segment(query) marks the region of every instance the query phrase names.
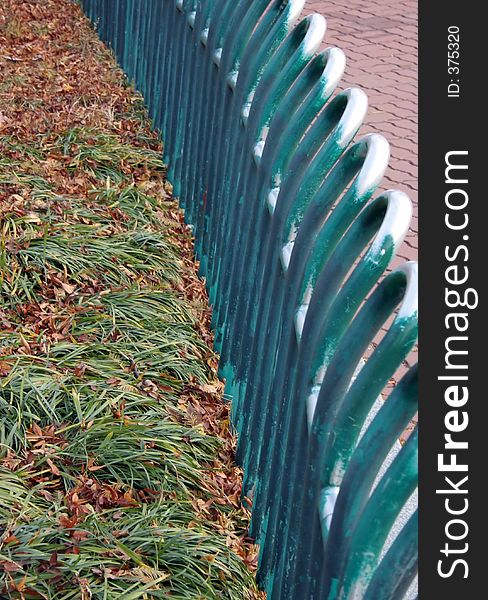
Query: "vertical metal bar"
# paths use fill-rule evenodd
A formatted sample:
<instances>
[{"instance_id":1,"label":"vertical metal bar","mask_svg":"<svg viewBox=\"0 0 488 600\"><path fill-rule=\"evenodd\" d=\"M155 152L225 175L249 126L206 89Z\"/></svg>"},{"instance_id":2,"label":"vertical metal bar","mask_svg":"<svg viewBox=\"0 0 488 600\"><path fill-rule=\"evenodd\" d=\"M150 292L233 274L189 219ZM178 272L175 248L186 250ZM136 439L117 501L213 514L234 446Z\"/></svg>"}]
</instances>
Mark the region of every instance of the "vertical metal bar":
<instances>
[{"instance_id":1,"label":"vertical metal bar","mask_svg":"<svg viewBox=\"0 0 488 600\"><path fill-rule=\"evenodd\" d=\"M225 277L225 265L230 262L229 253L223 251L235 237L235 233L241 222L245 200L243 196L246 180L257 165L254 158L254 147L259 143L264 129L268 127L271 119L283 97L284 90L288 89L302 70L310 60L321 41L325 32L325 20L311 17L302 21L290 34L270 61L256 89L246 122L245 135L242 141L240 155L235 155L232 168L235 174L232 179L235 183L237 190L233 195L234 201L230 202L222 215L222 225L215 244L212 274L209 277L213 297L220 297L221 282Z\"/></svg>"},{"instance_id":2,"label":"vertical metal bar","mask_svg":"<svg viewBox=\"0 0 488 600\"><path fill-rule=\"evenodd\" d=\"M232 67L228 75L223 103L223 113L217 123L216 140L216 157L209 176L206 208L201 229L200 239L196 242L201 259L201 275L212 280L215 240L222 227L221 217L226 211L230 198L229 189L236 188L230 182L237 177L231 168L233 162L230 158L241 148L240 139L243 132L242 113L245 103L256 88L263 71L274 52L288 32L303 4L303 0L276 0L274 4L258 23L240 59ZM211 301L216 299L210 284ZM218 330L216 340L218 349Z\"/></svg>"},{"instance_id":3,"label":"vertical metal bar","mask_svg":"<svg viewBox=\"0 0 488 600\"><path fill-rule=\"evenodd\" d=\"M403 598L408 591L416 574L418 567L418 511L414 512L395 540L389 550L376 569L364 596L364 600L390 600L394 598Z\"/></svg>"},{"instance_id":4,"label":"vertical metal bar","mask_svg":"<svg viewBox=\"0 0 488 600\"><path fill-rule=\"evenodd\" d=\"M236 379L246 383L246 392L242 402L243 414L250 414L246 432L250 431L256 421L253 407L256 400L255 389L257 381L248 379L251 365L260 363L266 356L266 337L268 320L272 311L272 292L275 279L279 274L283 244L282 230L286 224L294 203L307 204L320 186L323 178L349 143L362 122L366 104L364 95L357 90L352 90L341 94L334 99L321 114L307 136L313 146L319 140L321 145L317 154L299 148L290 166L290 170L280 190L268 235L264 238L257 261L258 267L252 289L253 304L249 303L244 309L242 322L246 322L246 329L242 331L243 341L239 347L243 359L236 373ZM245 432L239 439L238 456L244 460L247 445L252 442ZM312 160L309 166L305 156L311 156ZM316 135L319 130L324 137ZM239 349L235 344L234 353Z\"/></svg>"},{"instance_id":5,"label":"vertical metal bar","mask_svg":"<svg viewBox=\"0 0 488 600\"><path fill-rule=\"evenodd\" d=\"M215 110L215 97L219 79L218 59L222 51L222 45L229 26L235 22L236 12L244 10L243 3L231 4L223 2L220 6L215 7L202 38L202 46L205 58L203 65L202 78L200 84L197 111L198 116L194 130L194 141L192 158L188 165L189 170L188 179L188 197L191 201L190 210L186 211L185 216L186 220L194 227L202 204L204 204L205 198L199 195L200 185L203 175L203 165L205 158L203 150L210 121L214 118Z\"/></svg>"},{"instance_id":6,"label":"vertical metal bar","mask_svg":"<svg viewBox=\"0 0 488 600\"><path fill-rule=\"evenodd\" d=\"M359 597L363 596L371 579L378 562L381 550L390 530L402 508L417 486L418 476L418 427L415 428L396 458L372 493L359 518L351 511L351 517L357 517L357 524L350 538L350 543L344 568L339 584L336 589L334 580L332 586L324 588L324 597L329 597L332 588L332 597L343 598ZM341 514L340 500L338 498L337 515ZM344 497L348 489L347 481L344 486ZM347 541L348 536L342 538Z\"/></svg>"},{"instance_id":7,"label":"vertical metal bar","mask_svg":"<svg viewBox=\"0 0 488 600\"><path fill-rule=\"evenodd\" d=\"M372 135L355 144L343 157L328 176L306 212L295 242L287 274L287 281L273 309L282 314L282 325L277 345L276 369L270 375L269 389L263 391L272 406L276 405L279 412L273 425L271 417L266 417L264 437L269 441L263 449L258 471L263 473L272 472L277 475L272 479L264 478L258 484L254 498L252 520L252 533L259 536L259 529L265 514L273 513L277 516L278 512L273 503L288 492L289 485L283 487L282 472L294 460L286 455L292 448L289 435L292 402L284 402L288 382L294 377L297 347L301 334L301 318L317 277L334 246L372 195L379 184L387 164L389 152L386 140L376 135ZM330 207L348 185L348 189L334 211L333 215L328 218ZM276 519L267 527L270 539L274 539Z\"/></svg>"},{"instance_id":8,"label":"vertical metal bar","mask_svg":"<svg viewBox=\"0 0 488 600\"><path fill-rule=\"evenodd\" d=\"M328 366L317 404L314 411L309 444L305 460L307 471L303 493L300 501L299 514L305 515L310 502L315 507L323 496L322 475L326 473L328 432L324 427L325 418L334 419L337 406L343 399L348 387L346 381L350 381L360 359L369 344L398 303L403 297L403 308L409 312L410 297L407 292L415 286L403 272L394 272L387 277L375 291L355 319L342 339L331 362ZM305 523L297 521L298 531L295 561L289 572L289 579L294 585L295 594L310 594L310 586L316 584L319 570L329 573L334 573L334 567L317 563L316 558L323 546L323 540L318 538L313 530L305 527ZM389 422L386 435L394 436L385 452L369 450L367 455L372 474L376 466L378 470L393 443L414 413L408 412L408 417L404 415L392 403L390 408L399 420L396 428ZM336 548L329 553L331 564L338 559L334 552L339 549L336 536L327 548ZM415 403L409 402L406 409L415 411ZM364 452L358 448L357 455L364 462ZM339 470L337 484L342 488ZM415 307L410 317L415 320ZM361 441L362 447L366 448L367 441ZM301 581L296 581L299 573ZM375 434L372 428L370 435ZM344 348L350 349L345 353Z\"/></svg>"},{"instance_id":9,"label":"vertical metal bar","mask_svg":"<svg viewBox=\"0 0 488 600\"><path fill-rule=\"evenodd\" d=\"M213 56L217 48L219 28L222 14L226 20L232 7L223 0L203 2L202 7L202 17L195 26L202 26L200 33L195 29L197 37L195 64L194 81L191 91L191 97L189 109L189 130L187 134L187 147L186 158L183 162L181 172L182 189L180 195L180 203L185 209L185 219L187 223L192 223L195 210L194 185L194 180L199 167L198 160L201 138L200 132L203 125L208 107L208 91L211 86L210 78L213 67Z\"/></svg>"},{"instance_id":10,"label":"vertical metal bar","mask_svg":"<svg viewBox=\"0 0 488 600\"><path fill-rule=\"evenodd\" d=\"M342 399L360 358L388 315L394 308L407 289L415 289L415 281L407 285L408 278L402 273L387 277L355 319L339 342L332 357L322 356L326 369L324 382L317 380L317 359L319 344L328 343L328 315L335 299L334 289L339 289L341 280L350 268L343 262L354 263L353 248L348 249L348 245L356 240L361 246L360 236L367 234L364 230L370 220L367 214L381 216L381 203L375 203L360 215L336 249L319 277L306 317L300 344L300 355L297 370L297 379L289 401L293 402L300 420L297 428L302 436L307 432L307 421L315 415L316 420L310 436L310 446L303 437L295 437L295 463L288 466L290 484L296 491L289 499L289 505L283 508L287 511L288 520L284 520L287 528L285 548L279 556L279 572L287 594L294 583L295 573L307 572L311 550L309 544L313 535L307 525L310 516L310 506L315 506L320 493L320 478L325 446L321 428L325 408L334 398ZM403 231L397 232L397 244L408 226L408 217L403 220ZM314 399L319 391L322 398L321 405L314 408ZM381 245L388 243L381 229L375 240L384 240ZM325 314L321 326L316 317ZM383 271L389 263L388 259L382 265ZM381 255L381 250L373 252L377 257ZM300 522L302 514L306 521ZM369 262L365 257L363 263ZM300 593L305 592L302 586ZM405 300L410 303L410 297ZM371 248L376 246L374 241Z\"/></svg>"},{"instance_id":11,"label":"vertical metal bar","mask_svg":"<svg viewBox=\"0 0 488 600\"><path fill-rule=\"evenodd\" d=\"M332 48L319 55L306 66L278 107L271 119L265 141L260 139L254 146L253 152L259 164L257 176L249 178L242 193L246 206L247 214L235 233L237 240L227 251L230 256L226 260L225 272L222 278L225 282L220 293L221 300L215 308L214 321L226 343L230 343L230 334L225 332L234 330L234 322L237 305L230 302L230 298L239 298L247 303L251 300L247 296L250 287L248 281L253 279L254 264L258 251L257 247L263 243L262 229L269 220L274 207L269 201L272 191L278 183L292 155L308 127L323 107L340 79L344 66L344 56L340 50ZM217 347L222 351L222 344Z\"/></svg>"}]
</instances>

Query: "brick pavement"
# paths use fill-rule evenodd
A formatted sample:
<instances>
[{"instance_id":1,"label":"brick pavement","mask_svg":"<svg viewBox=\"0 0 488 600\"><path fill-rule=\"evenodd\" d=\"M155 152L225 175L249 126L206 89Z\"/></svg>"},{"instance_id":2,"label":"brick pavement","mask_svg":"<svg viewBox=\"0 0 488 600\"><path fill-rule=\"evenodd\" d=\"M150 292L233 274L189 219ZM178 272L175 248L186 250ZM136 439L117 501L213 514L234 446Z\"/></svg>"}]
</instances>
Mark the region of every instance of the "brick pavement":
<instances>
[{"instance_id":1,"label":"brick pavement","mask_svg":"<svg viewBox=\"0 0 488 600\"><path fill-rule=\"evenodd\" d=\"M408 193L414 205L414 213L410 231L400 251L395 265L407 259L416 261L418 248L417 179L417 2L413 0L306 0L305 14L316 12L323 14L327 20L327 32L324 46L336 45L345 52L347 63L341 87L358 86L367 93L370 107L360 135L373 131L384 134L390 143L392 156L382 185L383 189L396 188Z\"/></svg>"}]
</instances>

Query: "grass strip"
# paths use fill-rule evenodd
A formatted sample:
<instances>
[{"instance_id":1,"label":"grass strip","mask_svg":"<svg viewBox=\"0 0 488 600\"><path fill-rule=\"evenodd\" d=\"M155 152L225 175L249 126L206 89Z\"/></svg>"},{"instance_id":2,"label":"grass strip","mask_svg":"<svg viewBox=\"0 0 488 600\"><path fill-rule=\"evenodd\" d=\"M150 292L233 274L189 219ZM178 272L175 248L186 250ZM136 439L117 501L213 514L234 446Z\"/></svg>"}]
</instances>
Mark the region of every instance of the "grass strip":
<instances>
[{"instance_id":1,"label":"grass strip","mask_svg":"<svg viewBox=\"0 0 488 600\"><path fill-rule=\"evenodd\" d=\"M215 376L216 358L211 349L210 318L203 284L197 279L190 236L165 181L159 140L151 128L140 97L130 88L108 52L97 40L77 5L67 0L5 0L0 7L0 264L0 594L1 598L65 600L163 598L199 599L260 597L251 571L256 567L256 549L247 537L249 511L240 503L241 473L233 464L234 441L229 432L228 407L221 397L222 386Z\"/></svg>"}]
</instances>

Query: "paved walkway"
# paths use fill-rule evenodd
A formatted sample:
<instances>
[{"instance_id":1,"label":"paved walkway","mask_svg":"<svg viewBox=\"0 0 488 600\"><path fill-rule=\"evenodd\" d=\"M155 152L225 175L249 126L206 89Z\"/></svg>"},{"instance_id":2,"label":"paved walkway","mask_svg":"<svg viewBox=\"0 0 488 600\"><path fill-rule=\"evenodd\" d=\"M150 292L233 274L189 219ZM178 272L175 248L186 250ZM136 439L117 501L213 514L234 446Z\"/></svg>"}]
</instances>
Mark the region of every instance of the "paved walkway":
<instances>
[{"instance_id":1,"label":"paved walkway","mask_svg":"<svg viewBox=\"0 0 488 600\"><path fill-rule=\"evenodd\" d=\"M317 12L323 14L327 20L326 46L334 45L340 47L346 54L347 64L342 87L359 86L368 94L370 107L365 124L361 130L362 134L373 131L384 134L391 144L392 158L382 186L385 190L393 187L407 192L414 203L414 216L409 234L399 253L397 263L407 259L416 261L418 248L417 183L417 2L413 0L306 0L306 13Z\"/></svg>"}]
</instances>

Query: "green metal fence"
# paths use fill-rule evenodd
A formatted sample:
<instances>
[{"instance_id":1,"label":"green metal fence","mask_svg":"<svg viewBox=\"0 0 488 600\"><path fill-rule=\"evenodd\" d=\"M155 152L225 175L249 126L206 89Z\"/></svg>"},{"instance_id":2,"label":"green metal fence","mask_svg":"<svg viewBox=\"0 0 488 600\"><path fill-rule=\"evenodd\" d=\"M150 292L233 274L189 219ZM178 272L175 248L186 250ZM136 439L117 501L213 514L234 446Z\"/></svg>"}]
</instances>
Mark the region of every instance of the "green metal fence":
<instances>
[{"instance_id":1,"label":"green metal fence","mask_svg":"<svg viewBox=\"0 0 488 600\"><path fill-rule=\"evenodd\" d=\"M260 545L259 578L270 599L402 599L417 569L417 516L414 512L391 545L393 525L417 484L417 431L412 434L385 471L380 468L417 409L417 367L410 368L371 422L367 418L384 387L417 341L417 265L410 262L384 275L408 228L411 215L410 200L401 192L391 190L372 199L388 164L389 150L385 138L372 134L353 142L367 111L367 98L355 87L332 96L344 70L345 57L337 47L316 54L325 33L325 20L316 14L296 23L305 0L82 0L82 4L103 38L113 49L124 70L144 96L156 127L162 131L169 178L195 236L197 253L210 295L220 368L232 406L232 420L238 435L237 459L245 471L244 493L253 500L252 533ZM371 343L388 320L394 319L372 352Z\"/></svg>"}]
</instances>

